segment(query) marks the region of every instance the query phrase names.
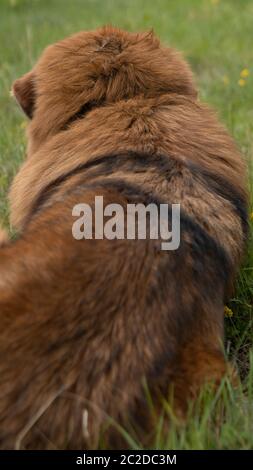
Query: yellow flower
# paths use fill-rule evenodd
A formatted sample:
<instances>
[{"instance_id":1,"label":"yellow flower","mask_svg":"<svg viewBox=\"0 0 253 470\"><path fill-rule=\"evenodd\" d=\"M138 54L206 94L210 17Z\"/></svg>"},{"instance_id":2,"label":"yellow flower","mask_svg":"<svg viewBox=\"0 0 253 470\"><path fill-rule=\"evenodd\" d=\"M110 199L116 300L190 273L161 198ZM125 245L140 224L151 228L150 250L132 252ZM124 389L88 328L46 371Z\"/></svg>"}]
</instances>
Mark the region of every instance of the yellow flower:
<instances>
[{"instance_id":1,"label":"yellow flower","mask_svg":"<svg viewBox=\"0 0 253 470\"><path fill-rule=\"evenodd\" d=\"M22 121L20 125L21 130L22 129L25 129L27 126L27 121Z\"/></svg>"},{"instance_id":2,"label":"yellow flower","mask_svg":"<svg viewBox=\"0 0 253 470\"><path fill-rule=\"evenodd\" d=\"M224 313L225 317L229 318L233 317L234 313L233 312L229 307L225 306L224 309Z\"/></svg>"},{"instance_id":3,"label":"yellow flower","mask_svg":"<svg viewBox=\"0 0 253 470\"><path fill-rule=\"evenodd\" d=\"M252 222L253 220L253 212L251 212L249 217Z\"/></svg>"},{"instance_id":4,"label":"yellow flower","mask_svg":"<svg viewBox=\"0 0 253 470\"><path fill-rule=\"evenodd\" d=\"M211 2L213 5L217 5L219 2L219 0L211 0Z\"/></svg>"},{"instance_id":5,"label":"yellow flower","mask_svg":"<svg viewBox=\"0 0 253 470\"><path fill-rule=\"evenodd\" d=\"M228 76L226 75L225 74L222 78L222 80L224 84L224 85L228 85L230 81Z\"/></svg>"},{"instance_id":6,"label":"yellow flower","mask_svg":"<svg viewBox=\"0 0 253 470\"><path fill-rule=\"evenodd\" d=\"M241 71L240 75L241 76L239 77L246 78L250 75L250 71L246 68L245 68Z\"/></svg>"},{"instance_id":7,"label":"yellow flower","mask_svg":"<svg viewBox=\"0 0 253 470\"><path fill-rule=\"evenodd\" d=\"M245 80L241 78L241 79L238 80L238 84L240 87L244 87L246 83L246 81Z\"/></svg>"}]
</instances>

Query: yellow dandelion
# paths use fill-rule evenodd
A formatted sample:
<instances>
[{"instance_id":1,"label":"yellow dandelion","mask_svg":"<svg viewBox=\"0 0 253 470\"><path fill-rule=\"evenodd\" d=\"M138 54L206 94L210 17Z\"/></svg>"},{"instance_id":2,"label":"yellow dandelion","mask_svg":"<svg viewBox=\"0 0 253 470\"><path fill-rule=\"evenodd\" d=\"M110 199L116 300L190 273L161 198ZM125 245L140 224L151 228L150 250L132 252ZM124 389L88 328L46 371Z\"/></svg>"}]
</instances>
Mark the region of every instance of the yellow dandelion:
<instances>
[{"instance_id":1,"label":"yellow dandelion","mask_svg":"<svg viewBox=\"0 0 253 470\"><path fill-rule=\"evenodd\" d=\"M22 129L25 129L27 126L27 121L22 121L20 125L21 130Z\"/></svg>"},{"instance_id":2,"label":"yellow dandelion","mask_svg":"<svg viewBox=\"0 0 253 470\"><path fill-rule=\"evenodd\" d=\"M252 222L253 220L253 212L251 212L249 217Z\"/></svg>"},{"instance_id":3,"label":"yellow dandelion","mask_svg":"<svg viewBox=\"0 0 253 470\"><path fill-rule=\"evenodd\" d=\"M238 80L238 84L240 87L244 87L246 83L245 79L242 79L242 78Z\"/></svg>"},{"instance_id":4,"label":"yellow dandelion","mask_svg":"<svg viewBox=\"0 0 253 470\"><path fill-rule=\"evenodd\" d=\"M224 84L224 85L228 85L230 81L228 76L226 75L225 74L222 78L222 80Z\"/></svg>"},{"instance_id":5,"label":"yellow dandelion","mask_svg":"<svg viewBox=\"0 0 253 470\"><path fill-rule=\"evenodd\" d=\"M211 2L213 5L217 5L219 2L219 0L211 0Z\"/></svg>"},{"instance_id":6,"label":"yellow dandelion","mask_svg":"<svg viewBox=\"0 0 253 470\"><path fill-rule=\"evenodd\" d=\"M143 17L144 22L145 21L149 21L151 19L149 14L144 14Z\"/></svg>"},{"instance_id":7,"label":"yellow dandelion","mask_svg":"<svg viewBox=\"0 0 253 470\"><path fill-rule=\"evenodd\" d=\"M241 71L240 76L242 78L246 78L250 75L250 71L246 68L245 68Z\"/></svg>"},{"instance_id":8,"label":"yellow dandelion","mask_svg":"<svg viewBox=\"0 0 253 470\"><path fill-rule=\"evenodd\" d=\"M229 307L225 306L224 309L224 313L225 317L229 318L233 317L234 313L233 312Z\"/></svg>"}]
</instances>

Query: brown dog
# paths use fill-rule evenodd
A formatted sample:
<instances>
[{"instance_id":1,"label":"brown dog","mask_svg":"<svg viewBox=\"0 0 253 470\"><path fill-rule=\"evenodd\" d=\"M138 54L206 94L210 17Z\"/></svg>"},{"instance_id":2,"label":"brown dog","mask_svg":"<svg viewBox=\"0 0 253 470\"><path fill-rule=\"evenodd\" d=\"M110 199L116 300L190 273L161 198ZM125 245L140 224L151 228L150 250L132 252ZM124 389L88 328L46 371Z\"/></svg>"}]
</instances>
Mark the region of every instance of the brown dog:
<instances>
[{"instance_id":1,"label":"brown dog","mask_svg":"<svg viewBox=\"0 0 253 470\"><path fill-rule=\"evenodd\" d=\"M230 289L242 255L247 231L247 204L244 163L233 142L211 111L197 101L197 95L189 68L176 51L161 46L153 34L131 34L110 27L93 32L83 32L47 48L33 70L15 82L13 88L14 95L29 118L27 158L14 181L10 195L11 221L20 234L17 240L3 243L0 254L0 448L70 448L97 447L100 433L107 426L104 435L108 446L119 447L114 422L126 428L129 424L147 436L153 431L143 388L144 378L158 410L161 396L168 396L169 386L173 385L176 407L182 411L205 380L220 380L226 369L222 348L224 303ZM75 240L72 235L72 208L79 203L88 203L93 208L95 195L103 195L105 203L116 202L125 207L128 202L181 203L181 243L176 251L160 251L158 240Z\"/></svg>"}]
</instances>

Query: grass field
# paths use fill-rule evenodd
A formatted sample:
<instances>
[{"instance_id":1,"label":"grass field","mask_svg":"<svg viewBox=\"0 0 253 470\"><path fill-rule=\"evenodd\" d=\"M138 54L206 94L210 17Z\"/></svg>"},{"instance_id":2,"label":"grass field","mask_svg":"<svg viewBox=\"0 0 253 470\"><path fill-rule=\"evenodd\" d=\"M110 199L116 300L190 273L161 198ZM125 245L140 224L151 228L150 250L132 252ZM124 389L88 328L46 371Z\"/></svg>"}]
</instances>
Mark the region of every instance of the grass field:
<instances>
[{"instance_id":1,"label":"grass field","mask_svg":"<svg viewBox=\"0 0 253 470\"><path fill-rule=\"evenodd\" d=\"M221 118L236 140L248 164L249 172L249 188L253 195L253 68L252 35L253 0L155 0L71 0L0 0L0 221L8 227L7 193L9 185L23 158L26 144L24 135L25 121L9 94L12 81L30 69L45 46L76 31L93 28L108 23L130 30L144 30L153 28L163 41L183 51L195 73L201 99L217 109ZM253 357L251 352L253 344L253 249L252 228L245 261L240 273L235 294L229 304L229 317L225 318L226 330L226 350L228 355L238 366L243 384L234 391L229 382L225 381L215 395L205 390L187 423L183 425L172 419L171 433L165 435L161 432L162 422L158 424L154 447L179 449L230 448L253 449ZM130 447L139 447L133 436L128 436ZM253 219L252 196L250 211ZM168 403L165 411L171 414Z\"/></svg>"}]
</instances>

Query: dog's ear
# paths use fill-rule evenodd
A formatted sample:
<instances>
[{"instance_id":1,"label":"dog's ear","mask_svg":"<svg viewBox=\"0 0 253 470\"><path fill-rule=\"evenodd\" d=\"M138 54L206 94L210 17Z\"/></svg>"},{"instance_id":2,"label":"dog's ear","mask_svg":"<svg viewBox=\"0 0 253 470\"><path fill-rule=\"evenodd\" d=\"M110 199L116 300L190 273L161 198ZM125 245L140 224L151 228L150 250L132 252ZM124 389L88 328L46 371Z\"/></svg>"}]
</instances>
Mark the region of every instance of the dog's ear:
<instances>
[{"instance_id":1,"label":"dog's ear","mask_svg":"<svg viewBox=\"0 0 253 470\"><path fill-rule=\"evenodd\" d=\"M12 94L16 99L21 108L27 116L32 119L35 106L35 87L34 72L32 71L27 73L23 76L14 82L12 88Z\"/></svg>"}]
</instances>

